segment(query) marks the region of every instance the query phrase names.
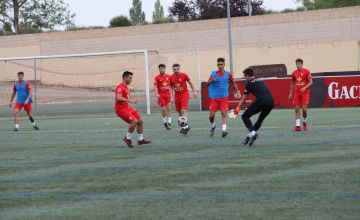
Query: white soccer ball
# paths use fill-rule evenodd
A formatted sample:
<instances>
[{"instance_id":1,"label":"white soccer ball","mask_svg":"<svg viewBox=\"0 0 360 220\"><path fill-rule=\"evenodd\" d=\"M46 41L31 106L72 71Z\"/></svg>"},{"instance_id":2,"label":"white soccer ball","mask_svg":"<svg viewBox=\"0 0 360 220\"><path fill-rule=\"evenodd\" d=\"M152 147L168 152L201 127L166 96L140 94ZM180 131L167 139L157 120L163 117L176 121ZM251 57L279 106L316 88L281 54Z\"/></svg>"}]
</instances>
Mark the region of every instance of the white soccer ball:
<instances>
[{"instance_id":1,"label":"white soccer ball","mask_svg":"<svg viewBox=\"0 0 360 220\"><path fill-rule=\"evenodd\" d=\"M187 117L183 116L182 116L178 118L178 125L181 127L185 127L187 124Z\"/></svg>"}]
</instances>

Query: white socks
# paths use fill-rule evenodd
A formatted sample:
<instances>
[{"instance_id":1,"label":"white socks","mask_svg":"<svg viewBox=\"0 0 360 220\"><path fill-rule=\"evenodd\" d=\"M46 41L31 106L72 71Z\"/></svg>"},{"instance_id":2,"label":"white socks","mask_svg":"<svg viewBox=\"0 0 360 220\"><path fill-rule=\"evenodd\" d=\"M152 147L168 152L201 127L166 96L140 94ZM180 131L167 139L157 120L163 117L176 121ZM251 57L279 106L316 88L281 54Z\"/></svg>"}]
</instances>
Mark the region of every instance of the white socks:
<instances>
[{"instance_id":1,"label":"white socks","mask_svg":"<svg viewBox=\"0 0 360 220\"><path fill-rule=\"evenodd\" d=\"M300 119L296 119L296 125L297 127L301 126L301 120Z\"/></svg>"},{"instance_id":2,"label":"white socks","mask_svg":"<svg viewBox=\"0 0 360 220\"><path fill-rule=\"evenodd\" d=\"M172 118L170 117L163 117L163 123L167 123L171 124L172 122Z\"/></svg>"},{"instance_id":3,"label":"white socks","mask_svg":"<svg viewBox=\"0 0 360 220\"><path fill-rule=\"evenodd\" d=\"M211 128L213 128L217 125L215 123L211 123Z\"/></svg>"},{"instance_id":4,"label":"white socks","mask_svg":"<svg viewBox=\"0 0 360 220\"><path fill-rule=\"evenodd\" d=\"M307 123L307 118L303 118L303 122Z\"/></svg>"},{"instance_id":5,"label":"white socks","mask_svg":"<svg viewBox=\"0 0 360 220\"><path fill-rule=\"evenodd\" d=\"M140 141L142 141L144 139L144 135L142 134L138 134L137 140Z\"/></svg>"},{"instance_id":6,"label":"white socks","mask_svg":"<svg viewBox=\"0 0 360 220\"><path fill-rule=\"evenodd\" d=\"M222 124L222 131L226 131L227 129L227 125L226 124Z\"/></svg>"},{"instance_id":7,"label":"white socks","mask_svg":"<svg viewBox=\"0 0 360 220\"><path fill-rule=\"evenodd\" d=\"M142 134L138 134L137 140L140 141L142 141L144 139L144 135ZM131 140L132 136L132 133L127 132L126 139Z\"/></svg>"},{"instance_id":8,"label":"white socks","mask_svg":"<svg viewBox=\"0 0 360 220\"><path fill-rule=\"evenodd\" d=\"M256 133L256 131L251 131L248 135L248 137L253 137Z\"/></svg>"},{"instance_id":9,"label":"white socks","mask_svg":"<svg viewBox=\"0 0 360 220\"><path fill-rule=\"evenodd\" d=\"M19 124L15 124L15 128L19 129Z\"/></svg>"}]
</instances>

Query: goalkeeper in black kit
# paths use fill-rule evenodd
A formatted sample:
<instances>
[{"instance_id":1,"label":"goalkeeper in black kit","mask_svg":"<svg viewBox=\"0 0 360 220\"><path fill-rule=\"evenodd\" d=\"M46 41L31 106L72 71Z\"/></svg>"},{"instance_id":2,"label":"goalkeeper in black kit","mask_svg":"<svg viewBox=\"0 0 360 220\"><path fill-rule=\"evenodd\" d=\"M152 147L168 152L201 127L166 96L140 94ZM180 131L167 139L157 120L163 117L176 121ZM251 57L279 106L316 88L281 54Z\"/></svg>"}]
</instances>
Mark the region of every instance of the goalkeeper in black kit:
<instances>
[{"instance_id":1,"label":"goalkeeper in black kit","mask_svg":"<svg viewBox=\"0 0 360 220\"><path fill-rule=\"evenodd\" d=\"M270 91L267 86L262 79L255 77L254 70L250 68L248 68L243 71L246 82L244 93L236 109L232 110L231 114L234 118L240 112L241 106L246 102L247 96L251 93L256 97L256 101L250 106L245 111L242 115L242 119L245 125L250 132L244 140L243 143L245 145L249 144L249 146L252 146L258 137L258 133L257 132L260 128L264 120L272 110L274 106L274 100ZM258 119L254 125L253 124L250 119L254 115L259 113L260 114Z\"/></svg>"}]
</instances>

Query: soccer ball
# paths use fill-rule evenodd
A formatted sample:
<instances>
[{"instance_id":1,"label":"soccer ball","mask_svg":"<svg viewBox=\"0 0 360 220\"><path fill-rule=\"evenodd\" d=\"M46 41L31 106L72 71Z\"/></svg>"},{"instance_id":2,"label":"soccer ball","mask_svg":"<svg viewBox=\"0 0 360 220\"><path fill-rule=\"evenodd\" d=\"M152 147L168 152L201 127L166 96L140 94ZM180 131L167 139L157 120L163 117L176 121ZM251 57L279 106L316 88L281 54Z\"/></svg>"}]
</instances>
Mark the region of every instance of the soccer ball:
<instances>
[{"instance_id":1,"label":"soccer ball","mask_svg":"<svg viewBox=\"0 0 360 220\"><path fill-rule=\"evenodd\" d=\"M181 127L185 127L187 124L187 117L183 116L182 116L178 118L178 125Z\"/></svg>"}]
</instances>

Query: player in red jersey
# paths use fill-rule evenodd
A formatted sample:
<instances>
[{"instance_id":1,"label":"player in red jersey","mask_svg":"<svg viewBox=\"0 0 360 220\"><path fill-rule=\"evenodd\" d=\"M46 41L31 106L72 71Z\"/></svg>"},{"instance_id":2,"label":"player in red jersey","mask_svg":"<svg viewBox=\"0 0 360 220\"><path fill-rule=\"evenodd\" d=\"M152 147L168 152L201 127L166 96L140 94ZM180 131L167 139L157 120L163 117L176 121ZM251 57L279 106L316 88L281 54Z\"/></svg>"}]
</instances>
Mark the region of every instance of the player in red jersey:
<instances>
[{"instance_id":1,"label":"player in red jersey","mask_svg":"<svg viewBox=\"0 0 360 220\"><path fill-rule=\"evenodd\" d=\"M303 118L303 128L305 132L308 128L307 121L307 107L309 103L310 99L310 87L312 86L313 82L312 78L311 73L308 69L303 68L303 59L296 59L296 64L297 68L292 74L292 82L290 88L290 93L288 98L291 99L293 96L293 102L295 107L296 125L293 129L293 131L301 131L301 125L300 108L302 108Z\"/></svg>"},{"instance_id":2,"label":"player in red jersey","mask_svg":"<svg viewBox=\"0 0 360 220\"><path fill-rule=\"evenodd\" d=\"M26 112L29 118L29 119L32 123L35 130L39 130L39 127L36 125L34 117L32 113L32 92L30 83L28 81L24 80L24 72L18 72L18 81L14 84L13 91L9 105L10 109L12 107L12 103L15 97L16 96L17 96L13 115L14 115L15 127L13 131L18 132L19 130L20 111L23 107Z\"/></svg>"},{"instance_id":3,"label":"player in red jersey","mask_svg":"<svg viewBox=\"0 0 360 220\"><path fill-rule=\"evenodd\" d=\"M129 124L127 135L123 139L124 143L130 148L134 147L133 146L131 141L132 135L136 127L138 135L138 145L148 144L152 142L151 141L144 139L143 130L143 121L140 115L137 110L130 106L129 103L136 104L137 100L130 98L130 92L128 86L131 84L132 80L133 73L128 71L124 71L122 78L122 82L116 87L115 111L118 117L119 117Z\"/></svg>"},{"instance_id":4,"label":"player in red jersey","mask_svg":"<svg viewBox=\"0 0 360 220\"><path fill-rule=\"evenodd\" d=\"M175 95L175 103L176 111L180 114L178 115L187 117L187 113L189 100L189 94L187 86L188 82L193 92L194 98L198 97L193 84L190 80L189 76L185 73L180 72L180 66L179 64L175 64L171 67L173 68L173 73L170 78L171 85L173 88ZM189 125L188 124L182 128L180 132L180 133L187 134L187 133L190 129Z\"/></svg>"},{"instance_id":5,"label":"player in red jersey","mask_svg":"<svg viewBox=\"0 0 360 220\"><path fill-rule=\"evenodd\" d=\"M171 103L170 84L170 75L165 73L166 66L164 64L160 64L159 67L159 74L155 77L154 81L154 85L156 86L155 90L155 94L158 99L158 105L161 107L162 111L163 122L166 129L169 130L171 129Z\"/></svg>"}]
</instances>

